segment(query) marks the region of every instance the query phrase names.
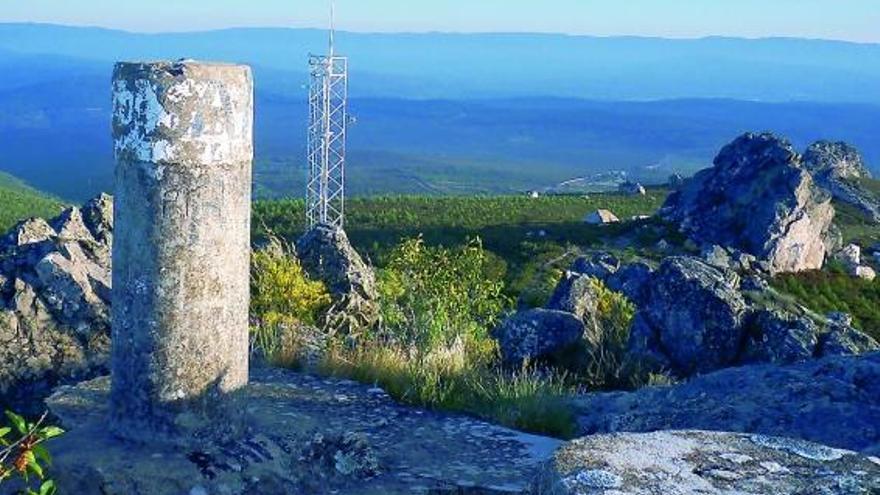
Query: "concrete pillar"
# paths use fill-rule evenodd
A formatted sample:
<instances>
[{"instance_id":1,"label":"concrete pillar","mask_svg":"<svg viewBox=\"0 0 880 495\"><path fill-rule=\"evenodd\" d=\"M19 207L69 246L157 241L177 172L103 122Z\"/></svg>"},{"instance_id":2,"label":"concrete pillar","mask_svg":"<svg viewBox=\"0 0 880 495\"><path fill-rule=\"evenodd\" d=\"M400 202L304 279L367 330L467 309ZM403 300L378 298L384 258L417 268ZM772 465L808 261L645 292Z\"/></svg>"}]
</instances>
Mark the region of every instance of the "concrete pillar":
<instances>
[{"instance_id":1,"label":"concrete pillar","mask_svg":"<svg viewBox=\"0 0 880 495\"><path fill-rule=\"evenodd\" d=\"M247 66L185 61L116 64L113 76L113 131L116 161L114 232L112 259L112 358L111 425L119 435L133 438L173 431L193 417L216 417L224 402L223 397L248 383L248 325L253 99L252 73Z\"/></svg>"}]
</instances>

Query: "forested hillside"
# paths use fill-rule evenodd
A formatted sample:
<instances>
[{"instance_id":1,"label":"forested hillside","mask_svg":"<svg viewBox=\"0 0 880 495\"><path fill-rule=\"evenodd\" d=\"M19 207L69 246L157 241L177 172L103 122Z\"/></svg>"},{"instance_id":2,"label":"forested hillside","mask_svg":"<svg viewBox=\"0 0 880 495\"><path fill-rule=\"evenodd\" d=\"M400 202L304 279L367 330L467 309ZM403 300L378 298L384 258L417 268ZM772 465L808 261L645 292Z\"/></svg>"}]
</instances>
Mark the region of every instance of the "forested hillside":
<instances>
[{"instance_id":1,"label":"forested hillside","mask_svg":"<svg viewBox=\"0 0 880 495\"><path fill-rule=\"evenodd\" d=\"M17 222L27 217L36 216L47 218L55 216L61 210L62 202L46 194L31 188L19 180L7 174L0 173L0 231L5 231Z\"/></svg>"}]
</instances>

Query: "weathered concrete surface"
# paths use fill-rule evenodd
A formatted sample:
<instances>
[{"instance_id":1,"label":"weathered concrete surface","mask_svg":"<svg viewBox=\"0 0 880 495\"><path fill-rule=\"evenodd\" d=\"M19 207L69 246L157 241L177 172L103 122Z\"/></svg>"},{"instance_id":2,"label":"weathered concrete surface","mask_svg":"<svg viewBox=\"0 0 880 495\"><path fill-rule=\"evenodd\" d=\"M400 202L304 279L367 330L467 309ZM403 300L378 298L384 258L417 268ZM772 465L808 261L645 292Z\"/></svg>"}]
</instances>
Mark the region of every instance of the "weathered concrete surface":
<instances>
[{"instance_id":1,"label":"weathered concrete surface","mask_svg":"<svg viewBox=\"0 0 880 495\"><path fill-rule=\"evenodd\" d=\"M182 61L116 64L113 77L113 131L117 163L113 251L112 368L114 387L111 397L113 424L120 434L134 435L174 429L176 413L196 408L211 414L213 399L247 384L248 360L249 257L253 108L252 72L245 66Z\"/></svg>"},{"instance_id":2,"label":"weathered concrete surface","mask_svg":"<svg viewBox=\"0 0 880 495\"><path fill-rule=\"evenodd\" d=\"M660 430L691 429L744 432L798 438L880 457L880 352L861 356L832 357L794 365L754 365L728 369L697 377L680 385L646 388L633 392L597 393L584 395L575 400L580 434L620 432L647 432Z\"/></svg>"},{"instance_id":3,"label":"weathered concrete surface","mask_svg":"<svg viewBox=\"0 0 880 495\"><path fill-rule=\"evenodd\" d=\"M872 459L847 451L834 449L802 441L756 435L695 431L666 431L657 433L597 435L573 441L559 450L536 484L535 494L544 495L697 495L860 495L877 493L880 488L880 459Z\"/></svg>"},{"instance_id":4,"label":"weathered concrete surface","mask_svg":"<svg viewBox=\"0 0 880 495\"><path fill-rule=\"evenodd\" d=\"M254 368L249 385L243 389L241 402L249 413L250 433L244 438L230 443L190 437L184 447L123 443L110 436L103 425L107 412L108 378L102 378L73 387L60 388L47 402L70 431L51 444L54 462L51 475L60 483L60 493L115 495L212 494L394 494L525 493L539 468L563 442L553 439L520 433L462 416L443 414L399 406L379 389L345 381L315 377L279 369Z\"/></svg>"}]
</instances>

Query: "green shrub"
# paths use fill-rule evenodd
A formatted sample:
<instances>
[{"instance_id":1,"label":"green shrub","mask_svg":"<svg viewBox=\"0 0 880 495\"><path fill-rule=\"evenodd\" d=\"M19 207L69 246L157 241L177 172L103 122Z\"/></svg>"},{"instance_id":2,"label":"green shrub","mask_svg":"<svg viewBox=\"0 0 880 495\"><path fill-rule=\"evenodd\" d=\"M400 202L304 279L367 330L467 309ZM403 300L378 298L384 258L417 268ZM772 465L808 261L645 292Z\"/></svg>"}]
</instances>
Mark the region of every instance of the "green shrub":
<instances>
[{"instance_id":1,"label":"green shrub","mask_svg":"<svg viewBox=\"0 0 880 495\"><path fill-rule=\"evenodd\" d=\"M596 319L599 327L598 342L593 342L586 358L586 365L579 375L580 380L584 382L592 389L611 390L609 389L635 388L643 384L646 379L640 377L639 366L627 358L627 345L636 308L624 295L610 290L600 280L592 279L592 287L596 300Z\"/></svg>"},{"instance_id":2,"label":"green shrub","mask_svg":"<svg viewBox=\"0 0 880 495\"><path fill-rule=\"evenodd\" d=\"M320 281L310 280L290 248L278 239L273 239L266 247L253 252L251 266L251 290L250 313L252 329L256 348L271 360L289 361L296 352L295 347L299 336L294 333L303 326L319 324L322 313L331 305L331 299L325 285Z\"/></svg>"},{"instance_id":3,"label":"green shrub","mask_svg":"<svg viewBox=\"0 0 880 495\"><path fill-rule=\"evenodd\" d=\"M842 267L832 264L827 270L780 275L771 280L774 288L795 298L798 303L819 314L838 311L847 313L853 316L853 325L876 339L880 339L880 280L868 281L850 276Z\"/></svg>"},{"instance_id":4,"label":"green shrub","mask_svg":"<svg viewBox=\"0 0 880 495\"><path fill-rule=\"evenodd\" d=\"M421 237L404 241L393 250L386 266L379 274L379 287L382 322L381 335L405 345L414 345L425 349L452 344L458 340L479 341L487 338L489 329L494 326L509 303L503 292L503 283L488 273L491 259L483 249L479 240L470 241L466 245L452 249L426 246Z\"/></svg>"},{"instance_id":5,"label":"green shrub","mask_svg":"<svg viewBox=\"0 0 880 495\"><path fill-rule=\"evenodd\" d=\"M502 270L476 239L458 248L429 247L419 238L402 241L389 255L386 267L380 271L379 286L382 323L377 331L363 335L354 346L340 341L326 353L318 368L321 373L380 385L393 397L405 403L438 409L465 412L513 427L558 436L570 436L574 430L573 415L565 397L569 391L562 378L527 370L513 372L499 368L497 344L488 334L509 304L509 300L503 293Z\"/></svg>"}]
</instances>

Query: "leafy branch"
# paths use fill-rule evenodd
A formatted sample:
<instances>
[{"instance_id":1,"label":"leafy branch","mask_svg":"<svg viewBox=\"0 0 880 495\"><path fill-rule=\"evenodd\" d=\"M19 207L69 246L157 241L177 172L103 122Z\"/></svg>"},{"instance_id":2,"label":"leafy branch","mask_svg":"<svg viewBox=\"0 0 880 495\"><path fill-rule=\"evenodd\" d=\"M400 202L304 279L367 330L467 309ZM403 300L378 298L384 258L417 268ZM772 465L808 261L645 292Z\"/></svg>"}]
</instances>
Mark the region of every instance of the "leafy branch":
<instances>
[{"instance_id":1,"label":"leafy branch","mask_svg":"<svg viewBox=\"0 0 880 495\"><path fill-rule=\"evenodd\" d=\"M36 422L30 423L21 416L10 411L6 411L6 416L11 426L0 427L0 484L16 475L23 479L26 487L24 491L25 495L54 495L57 491L54 481L45 478L45 467L51 464L51 456L43 444L49 440L63 434L64 430L56 426L45 425L46 418L48 413L44 413ZM41 482L37 492L30 488L30 479L32 475L37 477Z\"/></svg>"}]
</instances>

